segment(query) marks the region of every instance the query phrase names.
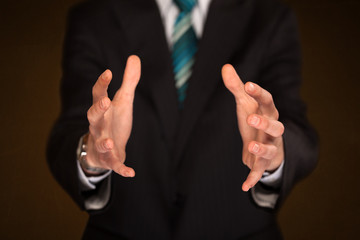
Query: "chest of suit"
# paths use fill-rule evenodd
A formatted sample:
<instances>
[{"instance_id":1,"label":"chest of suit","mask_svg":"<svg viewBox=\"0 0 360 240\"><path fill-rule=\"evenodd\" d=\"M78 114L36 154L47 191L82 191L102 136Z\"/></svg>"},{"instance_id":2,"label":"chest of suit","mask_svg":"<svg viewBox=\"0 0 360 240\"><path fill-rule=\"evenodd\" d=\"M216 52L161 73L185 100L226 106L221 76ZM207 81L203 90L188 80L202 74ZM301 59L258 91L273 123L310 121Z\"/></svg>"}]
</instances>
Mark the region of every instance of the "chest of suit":
<instances>
[{"instance_id":1,"label":"chest of suit","mask_svg":"<svg viewBox=\"0 0 360 240\"><path fill-rule=\"evenodd\" d=\"M104 67L112 69L114 77L109 89L109 96L113 95L120 86L126 59L130 54L137 54L142 59L142 76L135 95L133 128L127 147L127 164L136 170L136 179L126 179L114 174L112 178L112 196L108 205L103 211L92 216L90 221L97 225L118 227L117 231L130 238L142 232L133 231L132 226L136 225L144 232L157 234L161 231L164 240L176 231L179 239L190 239L195 236L199 239L220 239L243 235L244 230L251 232L274 221L273 215L257 208L248 194L241 191L241 186L249 170L242 162L242 141L238 130L234 99L221 80L221 67L227 63L232 63L244 80L256 82L261 65L262 53L266 47L267 29L252 11L254 6L247 1L214 1L211 5L198 51L183 110L179 111L170 54L166 40L159 12L153 1L118 1L110 15L107 15L99 33L102 37L100 46L104 55ZM234 232L233 224L242 224L244 228ZM252 215L256 224L244 216ZM230 236L222 236L227 231Z\"/></svg>"}]
</instances>

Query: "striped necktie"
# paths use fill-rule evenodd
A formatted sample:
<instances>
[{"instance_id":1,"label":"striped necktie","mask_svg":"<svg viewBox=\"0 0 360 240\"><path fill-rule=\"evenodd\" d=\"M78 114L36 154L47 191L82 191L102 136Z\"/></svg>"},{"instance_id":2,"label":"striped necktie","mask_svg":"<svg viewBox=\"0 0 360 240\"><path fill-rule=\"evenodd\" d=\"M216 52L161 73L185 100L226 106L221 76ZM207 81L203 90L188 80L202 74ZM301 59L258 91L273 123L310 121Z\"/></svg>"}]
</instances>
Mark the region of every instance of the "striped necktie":
<instances>
[{"instance_id":1,"label":"striped necktie","mask_svg":"<svg viewBox=\"0 0 360 240\"><path fill-rule=\"evenodd\" d=\"M173 45L172 56L175 78L175 82L178 94L179 107L182 108L186 95L186 90L188 86L188 79L190 78L195 59L194 57L197 51L197 39L196 35L192 26L191 14L192 8L196 5L197 1L195 0L174 0L175 4L179 7L180 12L175 22L172 38Z\"/></svg>"}]
</instances>

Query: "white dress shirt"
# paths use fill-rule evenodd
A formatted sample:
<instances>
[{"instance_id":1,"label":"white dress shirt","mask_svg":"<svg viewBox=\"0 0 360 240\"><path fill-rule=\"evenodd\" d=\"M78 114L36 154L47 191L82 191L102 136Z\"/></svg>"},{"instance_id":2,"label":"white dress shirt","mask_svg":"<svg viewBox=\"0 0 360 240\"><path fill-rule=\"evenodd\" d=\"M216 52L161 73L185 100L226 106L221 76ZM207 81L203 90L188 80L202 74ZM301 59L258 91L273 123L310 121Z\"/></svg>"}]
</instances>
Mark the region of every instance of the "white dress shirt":
<instances>
[{"instance_id":1,"label":"white dress shirt","mask_svg":"<svg viewBox=\"0 0 360 240\"><path fill-rule=\"evenodd\" d=\"M173 28L175 24L176 19L179 13L179 10L175 3L171 0L156 0L157 4L158 5L163 22L165 30L167 41L170 47L173 45L172 40L172 34ZM198 0L198 4L194 6L191 14L193 27L196 34L199 40L202 35L209 7L211 0Z\"/></svg>"},{"instance_id":2,"label":"white dress shirt","mask_svg":"<svg viewBox=\"0 0 360 240\"><path fill-rule=\"evenodd\" d=\"M94 195L85 200L85 208L89 210L95 210L103 208L109 200L110 194L111 171L99 176L86 177L78 161L78 174L80 181L82 190L85 191L93 190L97 188L97 184L103 181L97 194ZM179 10L175 3L171 0L156 0L164 26L167 41L171 50L173 44L171 38L174 24L179 13ZM201 39L209 7L211 0L198 0L198 4L193 7L192 16L193 27L198 39ZM267 191L257 184L256 186L251 189L251 193L254 200L258 205L263 207L274 208L275 205L278 198L278 194L271 191ZM279 187L283 171L284 160L280 167L272 174L266 173L263 176L260 181L261 182L266 185L274 188ZM242 191L240 187L238 191Z\"/></svg>"}]
</instances>

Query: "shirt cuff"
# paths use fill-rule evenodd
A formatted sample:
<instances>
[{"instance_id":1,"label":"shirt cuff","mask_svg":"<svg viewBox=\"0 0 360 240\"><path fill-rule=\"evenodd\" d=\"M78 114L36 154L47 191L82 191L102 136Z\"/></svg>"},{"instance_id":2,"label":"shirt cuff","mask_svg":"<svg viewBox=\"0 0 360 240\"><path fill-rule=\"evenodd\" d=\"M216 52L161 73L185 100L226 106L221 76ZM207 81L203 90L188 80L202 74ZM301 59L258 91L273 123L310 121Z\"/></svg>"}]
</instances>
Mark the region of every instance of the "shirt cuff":
<instances>
[{"instance_id":1,"label":"shirt cuff","mask_svg":"<svg viewBox=\"0 0 360 240\"><path fill-rule=\"evenodd\" d=\"M271 189L267 189L261 186L261 184L256 184L251 190L251 194L253 198L253 199L258 206L269 208L275 208L276 203L279 196L279 194L275 191ZM260 180L261 183L267 186L275 189L280 187L283 173L284 164L285 160L284 160L276 171L270 174L270 173L265 172Z\"/></svg>"},{"instance_id":2,"label":"shirt cuff","mask_svg":"<svg viewBox=\"0 0 360 240\"><path fill-rule=\"evenodd\" d=\"M285 160L284 160L276 171L272 173L265 172L260 180L261 183L265 184L265 185L273 188L277 188L280 187L281 183L282 175L283 177L283 172L284 164Z\"/></svg>"},{"instance_id":3,"label":"shirt cuff","mask_svg":"<svg viewBox=\"0 0 360 240\"><path fill-rule=\"evenodd\" d=\"M86 176L80 165L79 161L77 161L78 172L78 176L80 181L80 188L82 191L95 190L96 188L96 184L99 183L109 176L111 174L112 170L110 170L103 174L98 176L89 176L91 177Z\"/></svg>"},{"instance_id":4,"label":"shirt cuff","mask_svg":"<svg viewBox=\"0 0 360 240\"><path fill-rule=\"evenodd\" d=\"M268 208L274 209L278 198L279 196L279 194L271 190L265 189L258 184L251 188L251 194L253 199L258 206Z\"/></svg>"}]
</instances>

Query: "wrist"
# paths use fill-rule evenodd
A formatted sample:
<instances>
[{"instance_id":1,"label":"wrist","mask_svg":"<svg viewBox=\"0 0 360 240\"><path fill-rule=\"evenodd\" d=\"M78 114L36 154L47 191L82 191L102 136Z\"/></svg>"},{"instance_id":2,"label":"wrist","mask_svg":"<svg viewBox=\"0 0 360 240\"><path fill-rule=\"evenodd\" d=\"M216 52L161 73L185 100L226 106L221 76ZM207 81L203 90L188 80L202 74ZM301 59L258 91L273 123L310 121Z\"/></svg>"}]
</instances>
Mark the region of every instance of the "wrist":
<instances>
[{"instance_id":1,"label":"wrist","mask_svg":"<svg viewBox=\"0 0 360 240\"><path fill-rule=\"evenodd\" d=\"M89 133L88 133L84 135L80 138L77 154L77 159L79 162L82 169L86 175L90 176L94 176L103 174L110 170L103 168L94 166L89 163L88 158L88 147Z\"/></svg>"}]
</instances>

